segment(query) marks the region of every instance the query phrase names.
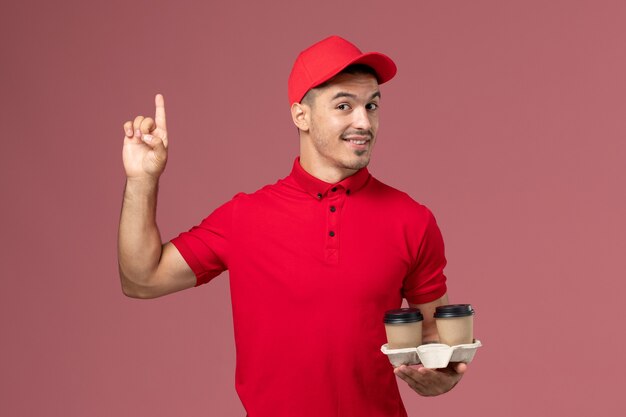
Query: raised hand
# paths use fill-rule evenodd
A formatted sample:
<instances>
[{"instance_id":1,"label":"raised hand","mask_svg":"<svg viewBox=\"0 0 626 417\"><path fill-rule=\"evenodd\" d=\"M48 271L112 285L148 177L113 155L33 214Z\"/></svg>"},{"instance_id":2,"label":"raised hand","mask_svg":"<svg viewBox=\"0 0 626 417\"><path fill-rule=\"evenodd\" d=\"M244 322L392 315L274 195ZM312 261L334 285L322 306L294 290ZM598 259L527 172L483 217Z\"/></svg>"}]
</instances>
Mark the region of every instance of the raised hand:
<instances>
[{"instance_id":1,"label":"raised hand","mask_svg":"<svg viewBox=\"0 0 626 417\"><path fill-rule=\"evenodd\" d=\"M167 158L168 140L164 100L162 94L156 94L155 99L155 118L136 116L134 120L125 122L123 126L125 134L123 149L123 161L127 179L158 179L165 169Z\"/></svg>"}]
</instances>

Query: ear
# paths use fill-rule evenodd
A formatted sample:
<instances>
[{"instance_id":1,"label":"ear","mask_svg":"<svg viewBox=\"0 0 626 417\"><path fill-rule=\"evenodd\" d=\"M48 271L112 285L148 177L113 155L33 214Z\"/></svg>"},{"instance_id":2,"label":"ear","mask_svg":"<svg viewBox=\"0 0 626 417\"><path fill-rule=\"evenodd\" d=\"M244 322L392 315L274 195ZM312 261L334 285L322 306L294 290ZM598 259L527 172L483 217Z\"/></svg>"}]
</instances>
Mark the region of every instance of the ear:
<instances>
[{"instance_id":1,"label":"ear","mask_svg":"<svg viewBox=\"0 0 626 417\"><path fill-rule=\"evenodd\" d=\"M308 105L296 102L292 104L291 109L291 113L292 119L294 123L298 129L305 132L309 130L309 126L310 108Z\"/></svg>"}]
</instances>

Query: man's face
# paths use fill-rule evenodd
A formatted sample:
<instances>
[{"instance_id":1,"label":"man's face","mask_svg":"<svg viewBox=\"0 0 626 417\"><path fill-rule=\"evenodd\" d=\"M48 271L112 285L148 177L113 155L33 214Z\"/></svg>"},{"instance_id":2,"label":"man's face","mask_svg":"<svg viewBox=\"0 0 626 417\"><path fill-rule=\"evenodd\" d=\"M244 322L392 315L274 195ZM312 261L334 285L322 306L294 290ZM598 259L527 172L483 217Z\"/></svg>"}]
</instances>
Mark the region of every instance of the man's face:
<instances>
[{"instance_id":1,"label":"man's face","mask_svg":"<svg viewBox=\"0 0 626 417\"><path fill-rule=\"evenodd\" d=\"M351 170L357 170L368 165L376 137L379 121L378 111L380 98L377 80L372 74L340 74L323 87L318 88L311 92L311 96L304 101L310 108L310 112L307 151L307 157L324 169L338 169L345 173Z\"/></svg>"}]
</instances>

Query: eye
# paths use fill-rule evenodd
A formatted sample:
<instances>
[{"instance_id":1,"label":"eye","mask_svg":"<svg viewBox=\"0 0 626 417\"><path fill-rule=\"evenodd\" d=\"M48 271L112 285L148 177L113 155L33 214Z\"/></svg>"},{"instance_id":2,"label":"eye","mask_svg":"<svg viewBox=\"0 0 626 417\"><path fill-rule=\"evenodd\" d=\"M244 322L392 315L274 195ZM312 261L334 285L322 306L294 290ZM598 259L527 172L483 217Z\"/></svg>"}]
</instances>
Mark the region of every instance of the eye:
<instances>
[{"instance_id":1,"label":"eye","mask_svg":"<svg viewBox=\"0 0 626 417\"><path fill-rule=\"evenodd\" d=\"M377 110L379 107L380 106L376 103L370 103L366 105L366 109L370 111Z\"/></svg>"},{"instance_id":2,"label":"eye","mask_svg":"<svg viewBox=\"0 0 626 417\"><path fill-rule=\"evenodd\" d=\"M339 110L349 110L350 108L350 106L346 103L341 103L343 104L339 104L336 108Z\"/></svg>"}]
</instances>

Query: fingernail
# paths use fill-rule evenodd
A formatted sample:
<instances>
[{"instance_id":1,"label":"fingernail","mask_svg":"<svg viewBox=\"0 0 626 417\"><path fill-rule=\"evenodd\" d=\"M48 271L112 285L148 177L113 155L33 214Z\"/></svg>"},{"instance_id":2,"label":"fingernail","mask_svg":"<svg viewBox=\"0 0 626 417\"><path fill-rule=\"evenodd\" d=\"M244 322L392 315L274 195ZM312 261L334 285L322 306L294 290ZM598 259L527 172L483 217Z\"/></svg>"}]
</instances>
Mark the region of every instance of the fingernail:
<instances>
[{"instance_id":1,"label":"fingernail","mask_svg":"<svg viewBox=\"0 0 626 417\"><path fill-rule=\"evenodd\" d=\"M136 129L135 132L135 137L141 137L141 131L140 129Z\"/></svg>"},{"instance_id":2,"label":"fingernail","mask_svg":"<svg viewBox=\"0 0 626 417\"><path fill-rule=\"evenodd\" d=\"M131 135L132 137L132 133L133 133L131 129L126 129L126 135L130 137Z\"/></svg>"},{"instance_id":3,"label":"fingernail","mask_svg":"<svg viewBox=\"0 0 626 417\"><path fill-rule=\"evenodd\" d=\"M144 134L142 139L146 142L151 142L153 140L153 136L151 135L146 134L145 136Z\"/></svg>"}]
</instances>

